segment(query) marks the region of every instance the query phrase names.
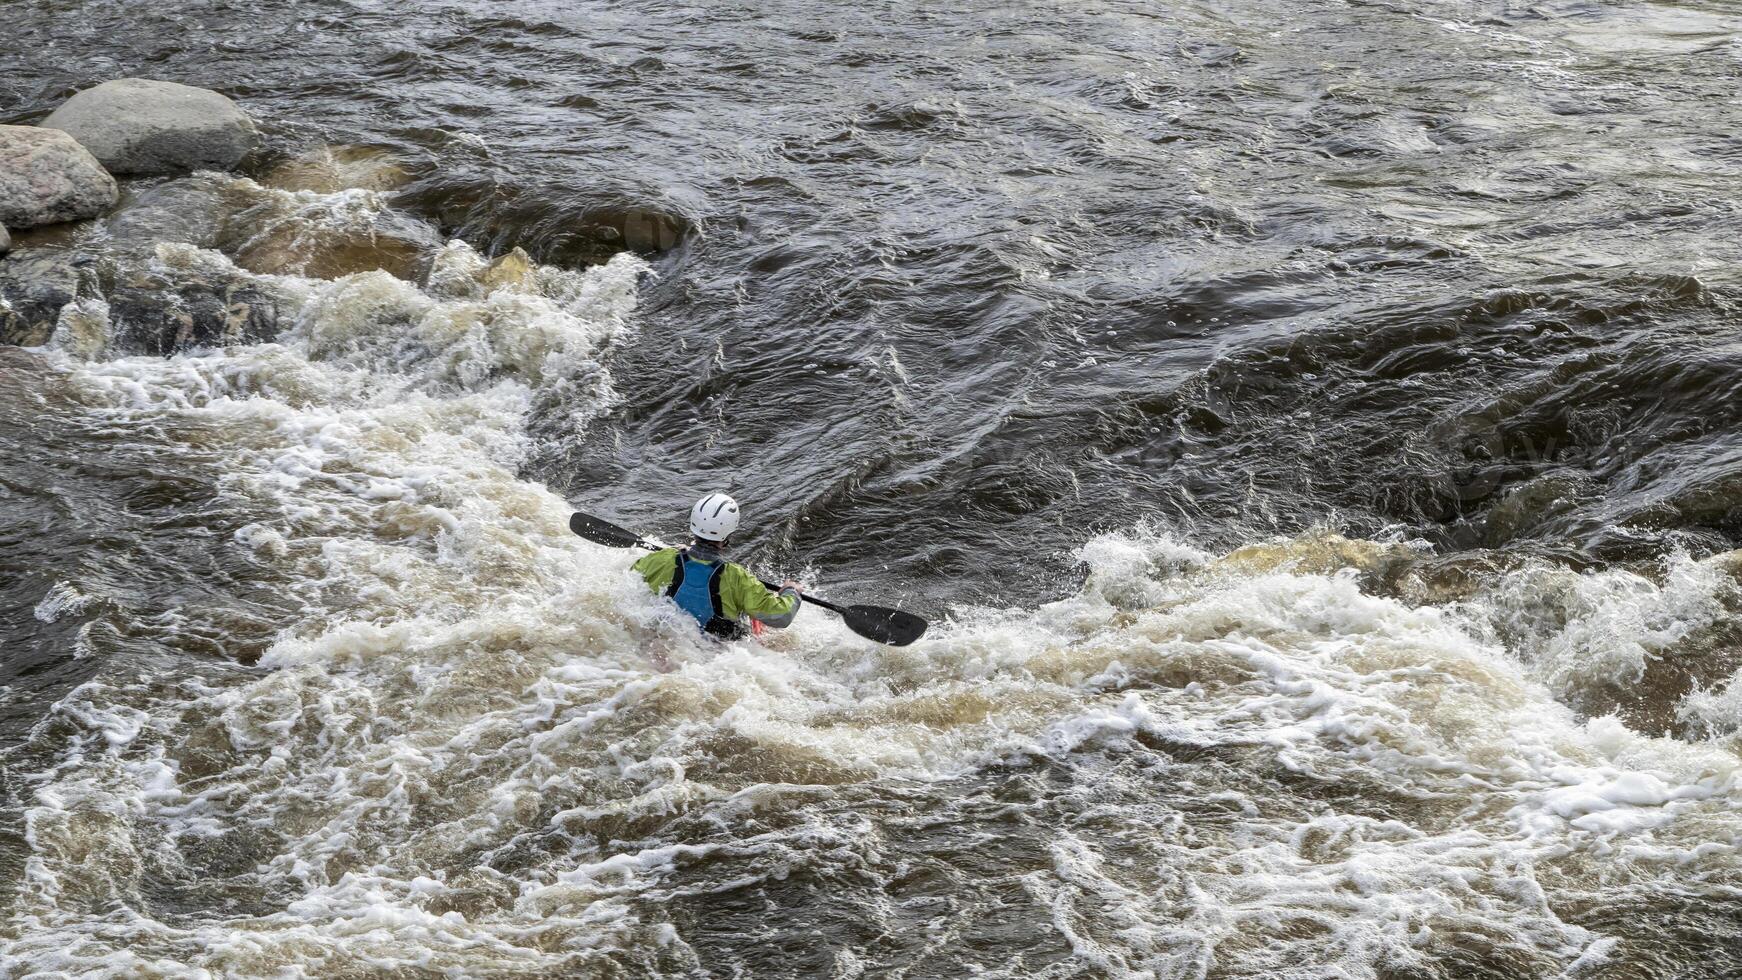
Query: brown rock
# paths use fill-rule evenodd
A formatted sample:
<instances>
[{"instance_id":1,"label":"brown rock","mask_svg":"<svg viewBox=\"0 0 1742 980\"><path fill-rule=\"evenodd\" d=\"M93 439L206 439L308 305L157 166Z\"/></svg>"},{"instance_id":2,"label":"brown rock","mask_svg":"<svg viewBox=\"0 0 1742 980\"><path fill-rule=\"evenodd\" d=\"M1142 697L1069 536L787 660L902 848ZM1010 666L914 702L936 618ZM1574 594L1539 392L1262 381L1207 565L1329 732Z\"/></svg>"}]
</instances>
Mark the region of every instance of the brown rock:
<instances>
[{"instance_id":1,"label":"brown rock","mask_svg":"<svg viewBox=\"0 0 1742 980\"><path fill-rule=\"evenodd\" d=\"M274 218L259 213L275 205L238 214L230 222L232 226L250 231L252 235L232 248L237 265L258 273L333 279L360 272L380 270L407 281L418 281L440 243L429 227L391 211L360 215L335 215L330 212L295 213Z\"/></svg>"},{"instance_id":2,"label":"brown rock","mask_svg":"<svg viewBox=\"0 0 1742 980\"><path fill-rule=\"evenodd\" d=\"M537 269L531 258L523 249L516 247L510 252L492 261L479 275L479 282L486 294L502 288L509 288L525 292L537 290L536 275Z\"/></svg>"},{"instance_id":3,"label":"brown rock","mask_svg":"<svg viewBox=\"0 0 1742 980\"><path fill-rule=\"evenodd\" d=\"M261 182L267 186L292 191L309 191L328 194L350 189L385 191L398 187L409 181L410 175L388 151L372 147L339 145L321 147L304 153L275 167Z\"/></svg>"}]
</instances>

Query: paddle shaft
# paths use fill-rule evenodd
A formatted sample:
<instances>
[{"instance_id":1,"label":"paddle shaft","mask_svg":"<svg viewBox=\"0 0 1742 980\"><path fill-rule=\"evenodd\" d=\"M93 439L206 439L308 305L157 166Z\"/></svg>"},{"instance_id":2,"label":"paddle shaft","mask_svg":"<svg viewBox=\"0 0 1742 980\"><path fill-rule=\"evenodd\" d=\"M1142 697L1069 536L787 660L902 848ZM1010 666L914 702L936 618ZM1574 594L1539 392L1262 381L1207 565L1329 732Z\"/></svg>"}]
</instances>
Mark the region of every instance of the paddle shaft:
<instances>
[{"instance_id":1,"label":"paddle shaft","mask_svg":"<svg viewBox=\"0 0 1742 980\"><path fill-rule=\"evenodd\" d=\"M821 598L800 592L804 602L822 607L838 613L845 614L845 609ZM782 587L766 580L757 579L760 583L771 591L779 592Z\"/></svg>"}]
</instances>

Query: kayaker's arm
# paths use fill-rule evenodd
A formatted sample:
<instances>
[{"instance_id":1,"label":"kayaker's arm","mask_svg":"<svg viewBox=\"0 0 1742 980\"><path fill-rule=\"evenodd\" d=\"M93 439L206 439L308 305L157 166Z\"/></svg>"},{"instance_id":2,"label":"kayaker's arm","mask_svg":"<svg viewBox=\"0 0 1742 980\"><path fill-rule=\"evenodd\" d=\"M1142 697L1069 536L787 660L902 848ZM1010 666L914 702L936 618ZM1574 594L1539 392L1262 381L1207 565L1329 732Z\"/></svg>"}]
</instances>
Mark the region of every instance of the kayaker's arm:
<instances>
[{"instance_id":1,"label":"kayaker's arm","mask_svg":"<svg viewBox=\"0 0 1742 980\"><path fill-rule=\"evenodd\" d=\"M776 592L762 585L758 579L741 566L733 564L728 566L722 582L722 602L728 616L747 615L771 628L784 628L790 625L802 603L799 590L790 584Z\"/></svg>"},{"instance_id":2,"label":"kayaker's arm","mask_svg":"<svg viewBox=\"0 0 1742 980\"><path fill-rule=\"evenodd\" d=\"M646 555L636 561L631 567L646 580L651 590L657 594L663 594L675 576L677 548L666 548Z\"/></svg>"}]
</instances>

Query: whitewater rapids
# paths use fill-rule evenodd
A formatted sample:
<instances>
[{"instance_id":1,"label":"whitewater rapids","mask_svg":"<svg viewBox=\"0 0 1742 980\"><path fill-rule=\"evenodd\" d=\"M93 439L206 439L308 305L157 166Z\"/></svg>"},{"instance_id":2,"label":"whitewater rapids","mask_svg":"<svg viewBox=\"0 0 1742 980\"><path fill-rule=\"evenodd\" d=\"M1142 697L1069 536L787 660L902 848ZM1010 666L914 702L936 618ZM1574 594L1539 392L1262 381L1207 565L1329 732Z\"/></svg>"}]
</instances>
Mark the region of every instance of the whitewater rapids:
<instances>
[{"instance_id":1,"label":"whitewater rapids","mask_svg":"<svg viewBox=\"0 0 1742 980\"><path fill-rule=\"evenodd\" d=\"M279 342L160 358L103 355L102 310L65 324L54 345L7 367L43 408L146 443L215 501L180 533L209 534L214 563L251 585L249 613L178 601L128 614L169 637L259 636L258 649L231 656L108 658L6 755L7 803L22 810L26 849L7 911L2 963L8 976L857 976L888 963L907 976L1066 977L1605 975L1621 942L1650 933L1629 907L1717 908L1742 897L1738 681L1691 693L1677 710L1708 739L1653 738L1566 705L1585 686L1631 677L1737 601L1729 557L1672 560L1659 577L1524 567L1494 587L1440 600L1370 587L1374 563L1425 552L1423 542L1285 538L1221 556L1144 527L1093 539L1079 553L1091 572L1081 592L1031 609L960 607L912 649L875 647L813 609L766 645L706 641L626 570L631 555L586 544L565 530L571 503L517 474L535 444L527 420L559 409L578 431L614 397L602 356L635 322L635 297L647 264L627 254L582 272L543 268L519 285L480 285L481 257L454 242L423 289L375 272L332 280L256 277L298 312ZM35 609L45 625L104 600L63 581ZM165 244L157 262L228 265L218 253Z\"/></svg>"}]
</instances>

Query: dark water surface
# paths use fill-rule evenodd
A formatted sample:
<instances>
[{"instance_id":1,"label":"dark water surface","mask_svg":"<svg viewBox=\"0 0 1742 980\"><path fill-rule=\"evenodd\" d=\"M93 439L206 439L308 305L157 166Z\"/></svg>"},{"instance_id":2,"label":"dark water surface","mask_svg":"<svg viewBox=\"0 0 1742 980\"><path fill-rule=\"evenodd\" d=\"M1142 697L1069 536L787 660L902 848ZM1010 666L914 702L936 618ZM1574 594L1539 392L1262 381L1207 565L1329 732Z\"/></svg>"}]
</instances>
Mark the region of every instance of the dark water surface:
<instances>
[{"instance_id":1,"label":"dark water surface","mask_svg":"<svg viewBox=\"0 0 1742 980\"><path fill-rule=\"evenodd\" d=\"M1724 2L811 3L298 2L138 4L13 0L0 7L0 123L30 124L92 82L133 74L218 88L259 119L268 147L246 174L126 183L133 218L18 236L19 243L182 278L243 275L280 305L279 342L154 357L112 333L0 354L0 643L5 964L17 975L459 976L1712 977L1742 975L1741 548L1742 16ZM747 505L746 553L767 570L807 567L831 595L905 602L941 623L906 651L872 649L814 613L768 651L698 645L620 573L625 558L564 536L567 505L672 535L689 498L724 486ZM384 191L275 190L273 167L318 145L369 146L404 176ZM408 283L331 257L330 236L392 226L422 235ZM537 282L497 292L477 266L521 247ZM301 257L306 278L263 267L263 242ZM192 234L205 206L223 233Z\"/></svg>"}]
</instances>

